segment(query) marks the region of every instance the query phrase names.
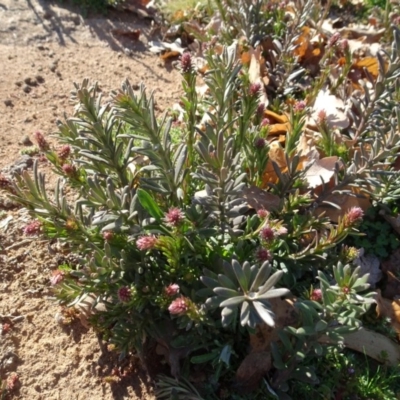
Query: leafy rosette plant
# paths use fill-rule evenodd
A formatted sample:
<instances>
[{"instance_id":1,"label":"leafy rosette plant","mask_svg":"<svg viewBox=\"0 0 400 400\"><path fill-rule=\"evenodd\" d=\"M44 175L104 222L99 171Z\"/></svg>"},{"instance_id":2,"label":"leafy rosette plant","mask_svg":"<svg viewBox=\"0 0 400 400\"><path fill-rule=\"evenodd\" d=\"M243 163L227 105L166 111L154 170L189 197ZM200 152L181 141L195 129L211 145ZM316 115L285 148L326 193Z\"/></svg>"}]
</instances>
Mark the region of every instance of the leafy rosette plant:
<instances>
[{"instance_id":1,"label":"leafy rosette plant","mask_svg":"<svg viewBox=\"0 0 400 400\"><path fill-rule=\"evenodd\" d=\"M225 274L221 274L217 275L208 270L204 271L206 275L201 277L201 280L210 290L211 288L215 296L208 298L206 302L211 308L217 305L222 308L222 326L227 327L234 322L240 309L240 325L255 328L257 324L264 322L271 327L275 327L274 318L274 314L271 309L269 299L287 295L290 291L285 288L279 288L275 289L274 287L283 275L283 271L277 271L270 277L272 268L268 261L264 262L260 268L256 265L251 266L249 262L244 262L242 267L238 261L234 259L231 263L224 262L224 268Z\"/></svg>"}]
</instances>

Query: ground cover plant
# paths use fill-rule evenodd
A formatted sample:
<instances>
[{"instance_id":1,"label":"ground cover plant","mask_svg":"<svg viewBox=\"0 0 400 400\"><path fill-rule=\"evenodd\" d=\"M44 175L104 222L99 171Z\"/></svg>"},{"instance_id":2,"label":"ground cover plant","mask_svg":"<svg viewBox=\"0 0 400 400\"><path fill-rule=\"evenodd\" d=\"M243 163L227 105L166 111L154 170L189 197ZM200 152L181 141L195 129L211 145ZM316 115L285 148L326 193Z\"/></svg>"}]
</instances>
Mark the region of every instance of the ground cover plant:
<instances>
[{"instance_id":1,"label":"ground cover plant","mask_svg":"<svg viewBox=\"0 0 400 400\"><path fill-rule=\"evenodd\" d=\"M375 367L375 375L343 348L364 351L370 358L396 368L398 361L398 299L381 297L379 271L359 253L364 226L386 233L390 227L394 240L378 245L383 258L396 248L395 226L375 224L367 226L366 213L397 219L398 193L399 117L400 34L395 27L385 31L387 43L373 58L353 55L350 41L337 33L326 33L315 22L330 11L311 2L235 4L216 1L219 21L213 25L220 41L196 23L179 22L192 36L179 61L184 95L180 104L160 119L156 114L154 97L142 86L138 91L127 81L105 101L97 85L86 80L76 86L72 97L76 113L58 124L57 145L53 148L39 131L35 136L38 147L61 177L53 194L49 192L36 162L32 173L1 178L1 187L32 212L33 222L26 227L26 234L38 234L63 243L63 251L73 254L73 261L61 265L51 278L60 303L83 310L96 330L123 358L134 351L152 371L158 373L157 395L161 399L310 398L397 398L400 375L388 367ZM323 360L339 372L330 382L318 366ZM368 348L366 337L380 343ZM377 319L376 312L390 321Z\"/></svg>"}]
</instances>

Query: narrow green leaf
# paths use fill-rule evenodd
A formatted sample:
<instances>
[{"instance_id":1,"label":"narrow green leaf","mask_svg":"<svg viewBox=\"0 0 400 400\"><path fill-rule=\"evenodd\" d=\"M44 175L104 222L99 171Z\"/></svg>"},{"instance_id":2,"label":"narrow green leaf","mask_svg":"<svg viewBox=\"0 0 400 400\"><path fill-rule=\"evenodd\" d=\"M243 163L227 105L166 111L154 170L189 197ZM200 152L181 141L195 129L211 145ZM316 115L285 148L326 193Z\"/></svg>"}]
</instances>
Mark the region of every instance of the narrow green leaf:
<instances>
[{"instance_id":1,"label":"narrow green leaf","mask_svg":"<svg viewBox=\"0 0 400 400\"><path fill-rule=\"evenodd\" d=\"M137 191L137 195L140 203L145 210L154 218L159 221L163 216L163 213L157 204L150 195L149 193L142 189L138 189Z\"/></svg>"}]
</instances>

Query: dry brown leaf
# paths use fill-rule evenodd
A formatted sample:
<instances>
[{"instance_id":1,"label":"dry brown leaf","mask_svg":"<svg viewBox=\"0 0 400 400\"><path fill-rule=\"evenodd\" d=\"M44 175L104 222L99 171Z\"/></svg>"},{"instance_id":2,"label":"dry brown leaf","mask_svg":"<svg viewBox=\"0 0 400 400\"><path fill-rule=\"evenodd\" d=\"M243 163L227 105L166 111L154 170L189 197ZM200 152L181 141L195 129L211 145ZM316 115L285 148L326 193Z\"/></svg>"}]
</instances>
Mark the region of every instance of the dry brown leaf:
<instances>
[{"instance_id":1,"label":"dry brown leaf","mask_svg":"<svg viewBox=\"0 0 400 400\"><path fill-rule=\"evenodd\" d=\"M242 193L243 197L247 200L248 205L253 208L257 211L261 209L266 209L264 210L270 211L278 209L280 205L281 199L277 196L271 193L265 191L255 186L251 186L244 189Z\"/></svg>"},{"instance_id":2,"label":"dry brown leaf","mask_svg":"<svg viewBox=\"0 0 400 400\"><path fill-rule=\"evenodd\" d=\"M378 77L379 73L379 65L376 57L367 57L362 59L358 59L357 61L353 62L352 68L360 70L362 73L362 77L366 76L363 70L365 67L371 75L376 79Z\"/></svg>"},{"instance_id":3,"label":"dry brown leaf","mask_svg":"<svg viewBox=\"0 0 400 400\"><path fill-rule=\"evenodd\" d=\"M111 32L113 36L118 36L125 37L132 40L136 40L135 41L139 39L141 33L140 29L134 30L128 30L116 29L112 29Z\"/></svg>"},{"instance_id":4,"label":"dry brown leaf","mask_svg":"<svg viewBox=\"0 0 400 400\"><path fill-rule=\"evenodd\" d=\"M384 277L385 284L382 290L382 294L384 298L391 299L400 296L400 279L398 278L400 270L400 249L396 249L391 255L388 260L382 262L382 270Z\"/></svg>"},{"instance_id":5,"label":"dry brown leaf","mask_svg":"<svg viewBox=\"0 0 400 400\"><path fill-rule=\"evenodd\" d=\"M376 298L377 304L377 309L376 309L378 317L385 317L390 319L393 328L400 337L400 299L394 300L393 301L386 299L381 296L381 291L377 289L377 294Z\"/></svg>"},{"instance_id":6,"label":"dry brown leaf","mask_svg":"<svg viewBox=\"0 0 400 400\"><path fill-rule=\"evenodd\" d=\"M168 50L159 56L164 61L180 56L181 53L178 51L168 51Z\"/></svg>"},{"instance_id":7,"label":"dry brown leaf","mask_svg":"<svg viewBox=\"0 0 400 400\"><path fill-rule=\"evenodd\" d=\"M264 112L264 116L270 120L269 130L268 131L269 135L279 135L286 134L286 133L290 128L289 118L284 114L281 115L277 114L270 110L265 110Z\"/></svg>"},{"instance_id":8,"label":"dry brown leaf","mask_svg":"<svg viewBox=\"0 0 400 400\"><path fill-rule=\"evenodd\" d=\"M272 164L273 160L283 172L287 167L284 149L283 148L278 141L274 140L270 145L269 153L269 157L266 168L263 174L261 188L265 188L268 187L268 183L276 183L279 179Z\"/></svg>"},{"instance_id":9,"label":"dry brown leaf","mask_svg":"<svg viewBox=\"0 0 400 400\"><path fill-rule=\"evenodd\" d=\"M317 96L313 107L313 111L311 117L311 121L307 121L312 126L319 118L319 113L322 111L326 113L326 122L329 127L332 128L336 127L344 129L349 127L350 122L346 114L346 107L343 101L337 97L330 94L329 88L325 87L319 92Z\"/></svg>"},{"instance_id":10,"label":"dry brown leaf","mask_svg":"<svg viewBox=\"0 0 400 400\"><path fill-rule=\"evenodd\" d=\"M302 28L302 33L299 37L295 42L297 46L293 52L303 66L317 66L323 54L322 48L323 44L321 40L315 40L315 32L306 26Z\"/></svg>"},{"instance_id":11,"label":"dry brown leaf","mask_svg":"<svg viewBox=\"0 0 400 400\"><path fill-rule=\"evenodd\" d=\"M343 335L345 347L352 349L368 356L380 362L384 362L391 366L396 367L399 365L400 359L400 346L385 336L376 332L363 328L362 328L355 332ZM318 339L319 343L326 344L333 344L331 339L324 335Z\"/></svg>"},{"instance_id":12,"label":"dry brown leaf","mask_svg":"<svg viewBox=\"0 0 400 400\"><path fill-rule=\"evenodd\" d=\"M318 216L324 213L324 216L328 217L333 223L338 223L340 218L350 209L354 207L358 207L362 208L364 212L371 207L370 200L364 195L361 197L356 197L355 195L361 196L360 192L357 188L351 187L344 187L343 190L351 190L354 195L340 194L331 194L325 198L326 202L332 203L337 205L341 208L338 209L328 204L322 204L314 210L314 215Z\"/></svg>"},{"instance_id":13,"label":"dry brown leaf","mask_svg":"<svg viewBox=\"0 0 400 400\"><path fill-rule=\"evenodd\" d=\"M344 38L349 39L358 39L363 38L364 43L370 44L374 43L379 42L381 38L382 38L386 30L384 28L378 31L372 30L366 30L350 28L344 28L339 30L340 35Z\"/></svg>"},{"instance_id":14,"label":"dry brown leaf","mask_svg":"<svg viewBox=\"0 0 400 400\"><path fill-rule=\"evenodd\" d=\"M324 184L327 185L333 177L335 172L335 168L336 164L340 159L336 156L331 156L333 157L328 157L315 161L310 168L306 171L305 178L308 183L308 188L314 189Z\"/></svg>"}]
</instances>

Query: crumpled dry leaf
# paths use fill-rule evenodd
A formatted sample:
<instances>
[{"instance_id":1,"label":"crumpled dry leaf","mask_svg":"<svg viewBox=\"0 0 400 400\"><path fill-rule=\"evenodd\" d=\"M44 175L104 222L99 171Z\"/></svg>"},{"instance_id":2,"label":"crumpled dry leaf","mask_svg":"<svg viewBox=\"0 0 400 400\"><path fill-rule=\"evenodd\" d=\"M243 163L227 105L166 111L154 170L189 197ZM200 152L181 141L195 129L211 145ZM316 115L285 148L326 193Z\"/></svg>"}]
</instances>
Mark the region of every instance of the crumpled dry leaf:
<instances>
[{"instance_id":1,"label":"crumpled dry leaf","mask_svg":"<svg viewBox=\"0 0 400 400\"><path fill-rule=\"evenodd\" d=\"M376 298L377 304L377 315L381 317L385 317L390 319L392 326L400 338L400 299L394 300L393 301L386 299L381 296L381 291L377 289L377 294Z\"/></svg>"},{"instance_id":2,"label":"crumpled dry leaf","mask_svg":"<svg viewBox=\"0 0 400 400\"><path fill-rule=\"evenodd\" d=\"M150 48L149 49L152 53L159 54L164 51L167 51L176 52L182 55L185 50L182 46L180 38L176 39L173 43L163 42L155 40L156 41L150 41L149 44Z\"/></svg>"},{"instance_id":3,"label":"crumpled dry leaf","mask_svg":"<svg viewBox=\"0 0 400 400\"><path fill-rule=\"evenodd\" d=\"M344 187L343 190L349 190L354 194L342 194L334 193L329 195L325 198L326 203L322 204L315 209L314 215L318 216L324 213L324 216L328 217L333 223L338 223L340 218L350 209L354 207L359 207L365 212L371 205L369 198L361 194L359 189L352 187ZM340 207L339 209L327 203L333 203Z\"/></svg>"},{"instance_id":4,"label":"crumpled dry leaf","mask_svg":"<svg viewBox=\"0 0 400 400\"><path fill-rule=\"evenodd\" d=\"M360 328L358 331L343 335L345 347L352 349L368 356L380 362L383 362L391 366L396 367L399 365L400 359L400 346L385 336L376 332L364 328ZM317 340L322 344L333 344L330 338L324 335Z\"/></svg>"},{"instance_id":5,"label":"crumpled dry leaf","mask_svg":"<svg viewBox=\"0 0 400 400\"><path fill-rule=\"evenodd\" d=\"M265 110L264 113L264 117L268 118L270 121L268 133L270 135L279 135L286 134L286 133L290 128L289 118L286 114L282 114L280 115L270 110Z\"/></svg>"},{"instance_id":6,"label":"crumpled dry leaf","mask_svg":"<svg viewBox=\"0 0 400 400\"><path fill-rule=\"evenodd\" d=\"M318 94L314 104L311 119L308 123L312 125L316 125L314 121L318 121L318 116L321 111L324 111L326 114L326 120L327 126L331 128L336 127L344 129L350 126L350 122L346 114L346 106L342 100L335 96L331 95L328 87L324 87Z\"/></svg>"},{"instance_id":7,"label":"crumpled dry leaf","mask_svg":"<svg viewBox=\"0 0 400 400\"><path fill-rule=\"evenodd\" d=\"M295 42L296 47L293 53L298 59L299 63L305 66L312 67L312 69L318 68L318 64L324 53L323 48L323 38L313 30L306 26L302 28L302 33Z\"/></svg>"},{"instance_id":8,"label":"crumpled dry leaf","mask_svg":"<svg viewBox=\"0 0 400 400\"><path fill-rule=\"evenodd\" d=\"M273 166L274 161L283 172L287 167L284 149L277 140L270 143L269 154L268 152L269 157L262 179L262 183L261 188L267 188L269 183L276 183L279 179L277 175Z\"/></svg>"},{"instance_id":9,"label":"crumpled dry leaf","mask_svg":"<svg viewBox=\"0 0 400 400\"><path fill-rule=\"evenodd\" d=\"M258 211L262 209L269 211L272 211L278 209L280 205L281 199L277 196L273 194L263 190L255 186L251 186L244 189L242 193L243 198L247 201L248 205Z\"/></svg>"},{"instance_id":10,"label":"crumpled dry leaf","mask_svg":"<svg viewBox=\"0 0 400 400\"><path fill-rule=\"evenodd\" d=\"M360 272L362 276L363 275L369 273L368 282L371 286L371 288L375 288L377 282L381 280L382 276L382 272L380 268L380 262L379 258L372 254L365 254L365 250L363 248L359 250L358 256L353 262L353 264L361 268Z\"/></svg>"},{"instance_id":11,"label":"crumpled dry leaf","mask_svg":"<svg viewBox=\"0 0 400 400\"><path fill-rule=\"evenodd\" d=\"M347 39L356 39L363 38L364 42L370 44L379 42L387 30L384 28L377 30L367 30L359 28L346 28L339 29L340 36Z\"/></svg>"},{"instance_id":12,"label":"crumpled dry leaf","mask_svg":"<svg viewBox=\"0 0 400 400\"><path fill-rule=\"evenodd\" d=\"M267 107L269 103L267 95L265 89L265 85L269 84L269 80L264 58L262 56L260 46L255 49L249 49L250 56L249 75L249 79L250 83L257 83L261 85L261 90L259 103L263 103Z\"/></svg>"},{"instance_id":13,"label":"crumpled dry leaf","mask_svg":"<svg viewBox=\"0 0 400 400\"><path fill-rule=\"evenodd\" d=\"M308 184L308 188L314 189L324 184L326 185L330 182L333 177L335 173L336 163L340 162L338 156L330 156L332 157L327 157L315 161L310 168L306 171L305 178Z\"/></svg>"}]
</instances>

